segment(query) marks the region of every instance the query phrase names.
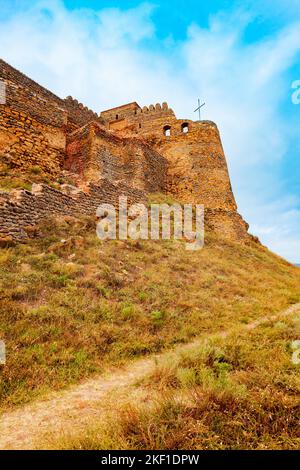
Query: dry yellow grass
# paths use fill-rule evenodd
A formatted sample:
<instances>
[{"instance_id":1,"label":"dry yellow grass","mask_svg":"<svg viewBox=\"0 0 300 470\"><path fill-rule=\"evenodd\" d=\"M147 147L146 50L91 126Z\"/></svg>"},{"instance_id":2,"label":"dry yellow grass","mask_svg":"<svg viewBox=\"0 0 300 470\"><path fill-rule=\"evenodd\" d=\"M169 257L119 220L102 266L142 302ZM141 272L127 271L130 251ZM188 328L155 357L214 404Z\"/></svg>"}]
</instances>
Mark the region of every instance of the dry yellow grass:
<instances>
[{"instance_id":1,"label":"dry yellow grass","mask_svg":"<svg viewBox=\"0 0 300 470\"><path fill-rule=\"evenodd\" d=\"M177 354L171 353L139 388L140 394L140 404L130 399L116 406L116 396L102 422L93 421L75 432L69 428L59 435L50 434L44 442L39 442L38 447L54 449L94 449L150 450L187 449L191 450L282 449L299 449L300 443L300 389L299 366L293 364L291 360L292 353L291 344L295 337L300 334L300 318L299 314L291 318L284 318L280 321L267 322L249 331L239 329L225 337L220 335L209 339L203 346Z\"/></svg>"},{"instance_id":2,"label":"dry yellow grass","mask_svg":"<svg viewBox=\"0 0 300 470\"><path fill-rule=\"evenodd\" d=\"M66 218L59 220L49 220L42 228L44 237L24 244L0 250L0 337L5 340L7 347L7 365L0 370L0 393L2 410L26 402L51 390L57 390L100 372L109 365L125 364L132 358L161 351L179 343L185 343L206 332L212 333L277 312L300 300L300 270L256 244L244 246L207 236L205 248L198 252L186 252L184 243L177 241L144 241L140 242L120 241L101 242L96 238L94 220Z\"/></svg>"},{"instance_id":3,"label":"dry yellow grass","mask_svg":"<svg viewBox=\"0 0 300 470\"><path fill-rule=\"evenodd\" d=\"M253 329L239 329L225 336L217 335L196 348L178 354L172 353L160 363L148 379L139 388L139 401L128 398L127 403L115 404L121 402L116 395L102 421L86 423L79 432L69 427L60 433L50 434L45 441L36 443L38 447L54 449L94 449L158 450L187 449L191 450L282 449L300 449L300 385L299 366L292 364L291 342L300 335L300 318L299 314L276 321L267 321Z\"/></svg>"}]
</instances>

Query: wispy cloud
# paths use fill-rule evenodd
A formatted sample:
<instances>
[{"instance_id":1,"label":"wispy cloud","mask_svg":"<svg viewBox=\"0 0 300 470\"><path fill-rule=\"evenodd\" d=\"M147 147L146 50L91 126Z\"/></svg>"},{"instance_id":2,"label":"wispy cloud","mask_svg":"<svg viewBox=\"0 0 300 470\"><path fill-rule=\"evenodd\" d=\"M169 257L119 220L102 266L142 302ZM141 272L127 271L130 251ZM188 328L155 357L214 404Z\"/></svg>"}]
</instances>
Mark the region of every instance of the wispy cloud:
<instances>
[{"instance_id":1,"label":"wispy cloud","mask_svg":"<svg viewBox=\"0 0 300 470\"><path fill-rule=\"evenodd\" d=\"M244 39L245 32L256 16L255 6L248 2L247 7L239 6L235 11L223 12L211 16L208 29L195 24L189 25L184 42L169 38L158 41L152 15L157 7L145 2L135 9L67 10L61 0L28 2L21 13L18 8L0 21L0 55L61 96L72 94L97 111L129 101L138 100L142 105L168 100L179 116L192 118L195 101L199 95L207 102L206 117L216 121L221 131L236 195L242 213L250 223L252 231L257 233L268 246L294 262L300 259L300 231L299 194L283 185L281 167L285 159L291 134L296 133L287 124L287 116L281 114L282 99L290 100L290 83L286 82L288 71L299 61L300 45L300 14L269 36L248 44ZM278 0L277 8L283 4Z\"/></svg>"}]
</instances>

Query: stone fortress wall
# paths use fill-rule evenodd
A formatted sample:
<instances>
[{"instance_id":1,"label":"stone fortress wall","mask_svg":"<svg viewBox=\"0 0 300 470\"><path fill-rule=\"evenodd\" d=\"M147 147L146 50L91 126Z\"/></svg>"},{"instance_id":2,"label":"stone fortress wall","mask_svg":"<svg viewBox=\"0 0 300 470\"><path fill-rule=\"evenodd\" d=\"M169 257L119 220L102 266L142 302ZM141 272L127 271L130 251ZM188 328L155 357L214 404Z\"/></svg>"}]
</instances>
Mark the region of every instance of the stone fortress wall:
<instances>
[{"instance_id":1,"label":"stone fortress wall","mask_svg":"<svg viewBox=\"0 0 300 470\"><path fill-rule=\"evenodd\" d=\"M98 206L102 203L109 203L114 204L117 208L119 201L119 196L127 196L129 205L147 201L146 193L120 183L114 184L108 180L104 179L98 181L98 184L90 184L86 186L84 191L78 188L64 186L61 191L55 189L47 185L41 184L32 184L32 191L22 190L16 190L9 194L0 191L0 247L1 245L1 239L5 241L10 238L14 240L22 241L33 234L39 222L52 216L58 216L95 215Z\"/></svg>"},{"instance_id":2,"label":"stone fortress wall","mask_svg":"<svg viewBox=\"0 0 300 470\"><path fill-rule=\"evenodd\" d=\"M5 155L8 164L14 168L29 168L33 166L38 166L46 172L53 175L59 175L64 163L67 131L76 129L92 120L97 120L98 116L70 97L64 101L0 59L0 81L5 84L6 96L5 104L0 104L0 155Z\"/></svg>"},{"instance_id":3,"label":"stone fortress wall","mask_svg":"<svg viewBox=\"0 0 300 470\"><path fill-rule=\"evenodd\" d=\"M24 227L31 219L35 222L46 215L46 201L49 200L49 212L54 213L86 212L84 203L94 211L95 203L110 202L119 194L129 194L135 202L143 199L147 193L164 192L183 202L204 204L206 212L206 224L219 233L235 240L248 239L247 225L238 213L230 182L226 161L219 133L215 124L209 121L197 122L177 119L172 109L165 103L142 108L135 102L107 110L98 115L71 97L61 99L0 59L0 84L5 84L6 102L0 105L0 158L14 171L24 172L36 165L55 181L65 171L77 176L79 186L71 195L45 186L30 193L23 191L9 195L0 194L0 233L16 237L16 233L24 234ZM37 217L33 217L32 210L36 210Z\"/></svg>"},{"instance_id":4,"label":"stone fortress wall","mask_svg":"<svg viewBox=\"0 0 300 470\"><path fill-rule=\"evenodd\" d=\"M81 174L82 181L97 182L100 178L106 178L114 182L122 182L127 185L148 192L163 192L166 187L167 166L168 164L167 160L154 149L141 140L131 136L127 137L122 137L111 132L107 132L105 128L97 123L92 122L73 133L68 137L66 153L66 158L64 167L69 171Z\"/></svg>"}]
</instances>

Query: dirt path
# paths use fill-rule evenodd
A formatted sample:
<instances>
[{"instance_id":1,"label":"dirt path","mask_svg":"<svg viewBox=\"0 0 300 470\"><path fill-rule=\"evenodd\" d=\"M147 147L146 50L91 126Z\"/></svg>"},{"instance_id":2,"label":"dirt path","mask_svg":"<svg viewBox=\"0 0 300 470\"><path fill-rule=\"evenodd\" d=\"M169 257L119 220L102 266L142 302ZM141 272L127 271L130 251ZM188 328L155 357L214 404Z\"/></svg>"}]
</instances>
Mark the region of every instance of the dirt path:
<instances>
[{"instance_id":1,"label":"dirt path","mask_svg":"<svg viewBox=\"0 0 300 470\"><path fill-rule=\"evenodd\" d=\"M33 449L38 439L45 435L51 430L57 430L58 433L71 423L72 427L81 426L94 418L99 418L104 414L108 396L111 400L115 393L118 402L132 393L134 399L139 400L139 392L134 385L152 372L156 363L172 351L132 362L126 367L89 380L79 385L52 394L43 400L32 403L14 411L3 414L0 419L0 449ZM283 312L270 317L266 317L244 326L239 326L240 330L252 330L266 321L271 321L300 312L300 304L296 304ZM218 336L218 333L201 338L184 346L177 347L173 352L187 351L200 345L210 336ZM220 337L225 337L237 328L219 333Z\"/></svg>"}]
</instances>

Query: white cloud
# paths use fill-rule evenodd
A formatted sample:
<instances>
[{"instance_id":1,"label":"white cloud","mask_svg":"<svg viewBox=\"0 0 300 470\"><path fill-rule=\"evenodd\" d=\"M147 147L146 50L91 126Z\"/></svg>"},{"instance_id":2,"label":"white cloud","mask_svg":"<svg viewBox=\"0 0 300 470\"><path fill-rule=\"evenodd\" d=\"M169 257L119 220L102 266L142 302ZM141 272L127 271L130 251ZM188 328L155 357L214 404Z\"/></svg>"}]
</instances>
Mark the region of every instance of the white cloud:
<instances>
[{"instance_id":1,"label":"white cloud","mask_svg":"<svg viewBox=\"0 0 300 470\"><path fill-rule=\"evenodd\" d=\"M268 204L263 204L259 206L258 210L254 208L250 211L251 219L255 221L251 229L263 242L267 246L272 250L280 254L292 262L300 263L300 241L299 237L300 217L300 210L293 208L297 205L297 201L292 198L287 197Z\"/></svg>"},{"instance_id":2,"label":"white cloud","mask_svg":"<svg viewBox=\"0 0 300 470\"><path fill-rule=\"evenodd\" d=\"M144 104L168 101L180 117L194 118L193 111L198 95L206 101L205 117L216 121L220 129L227 155L235 193L242 213L250 223L252 231L261 236L263 242L291 260L297 261L300 256L300 241L299 194L283 194L279 163L284 159L291 130L279 112L283 92L290 102L290 84L284 84L286 72L295 63L300 52L300 22L296 20L270 38L249 45L243 44L243 34L254 13L240 9L230 15L221 14L211 17L209 29L202 29L196 24L190 25L185 42L167 39L158 43L151 15L154 7L145 3L134 9L123 11L119 9L67 11L60 0L46 0L27 3L27 8L0 22L0 56L61 96L73 95L96 111L134 100ZM279 235L284 229L284 237ZM150 43L157 47L149 48Z\"/></svg>"}]
</instances>

